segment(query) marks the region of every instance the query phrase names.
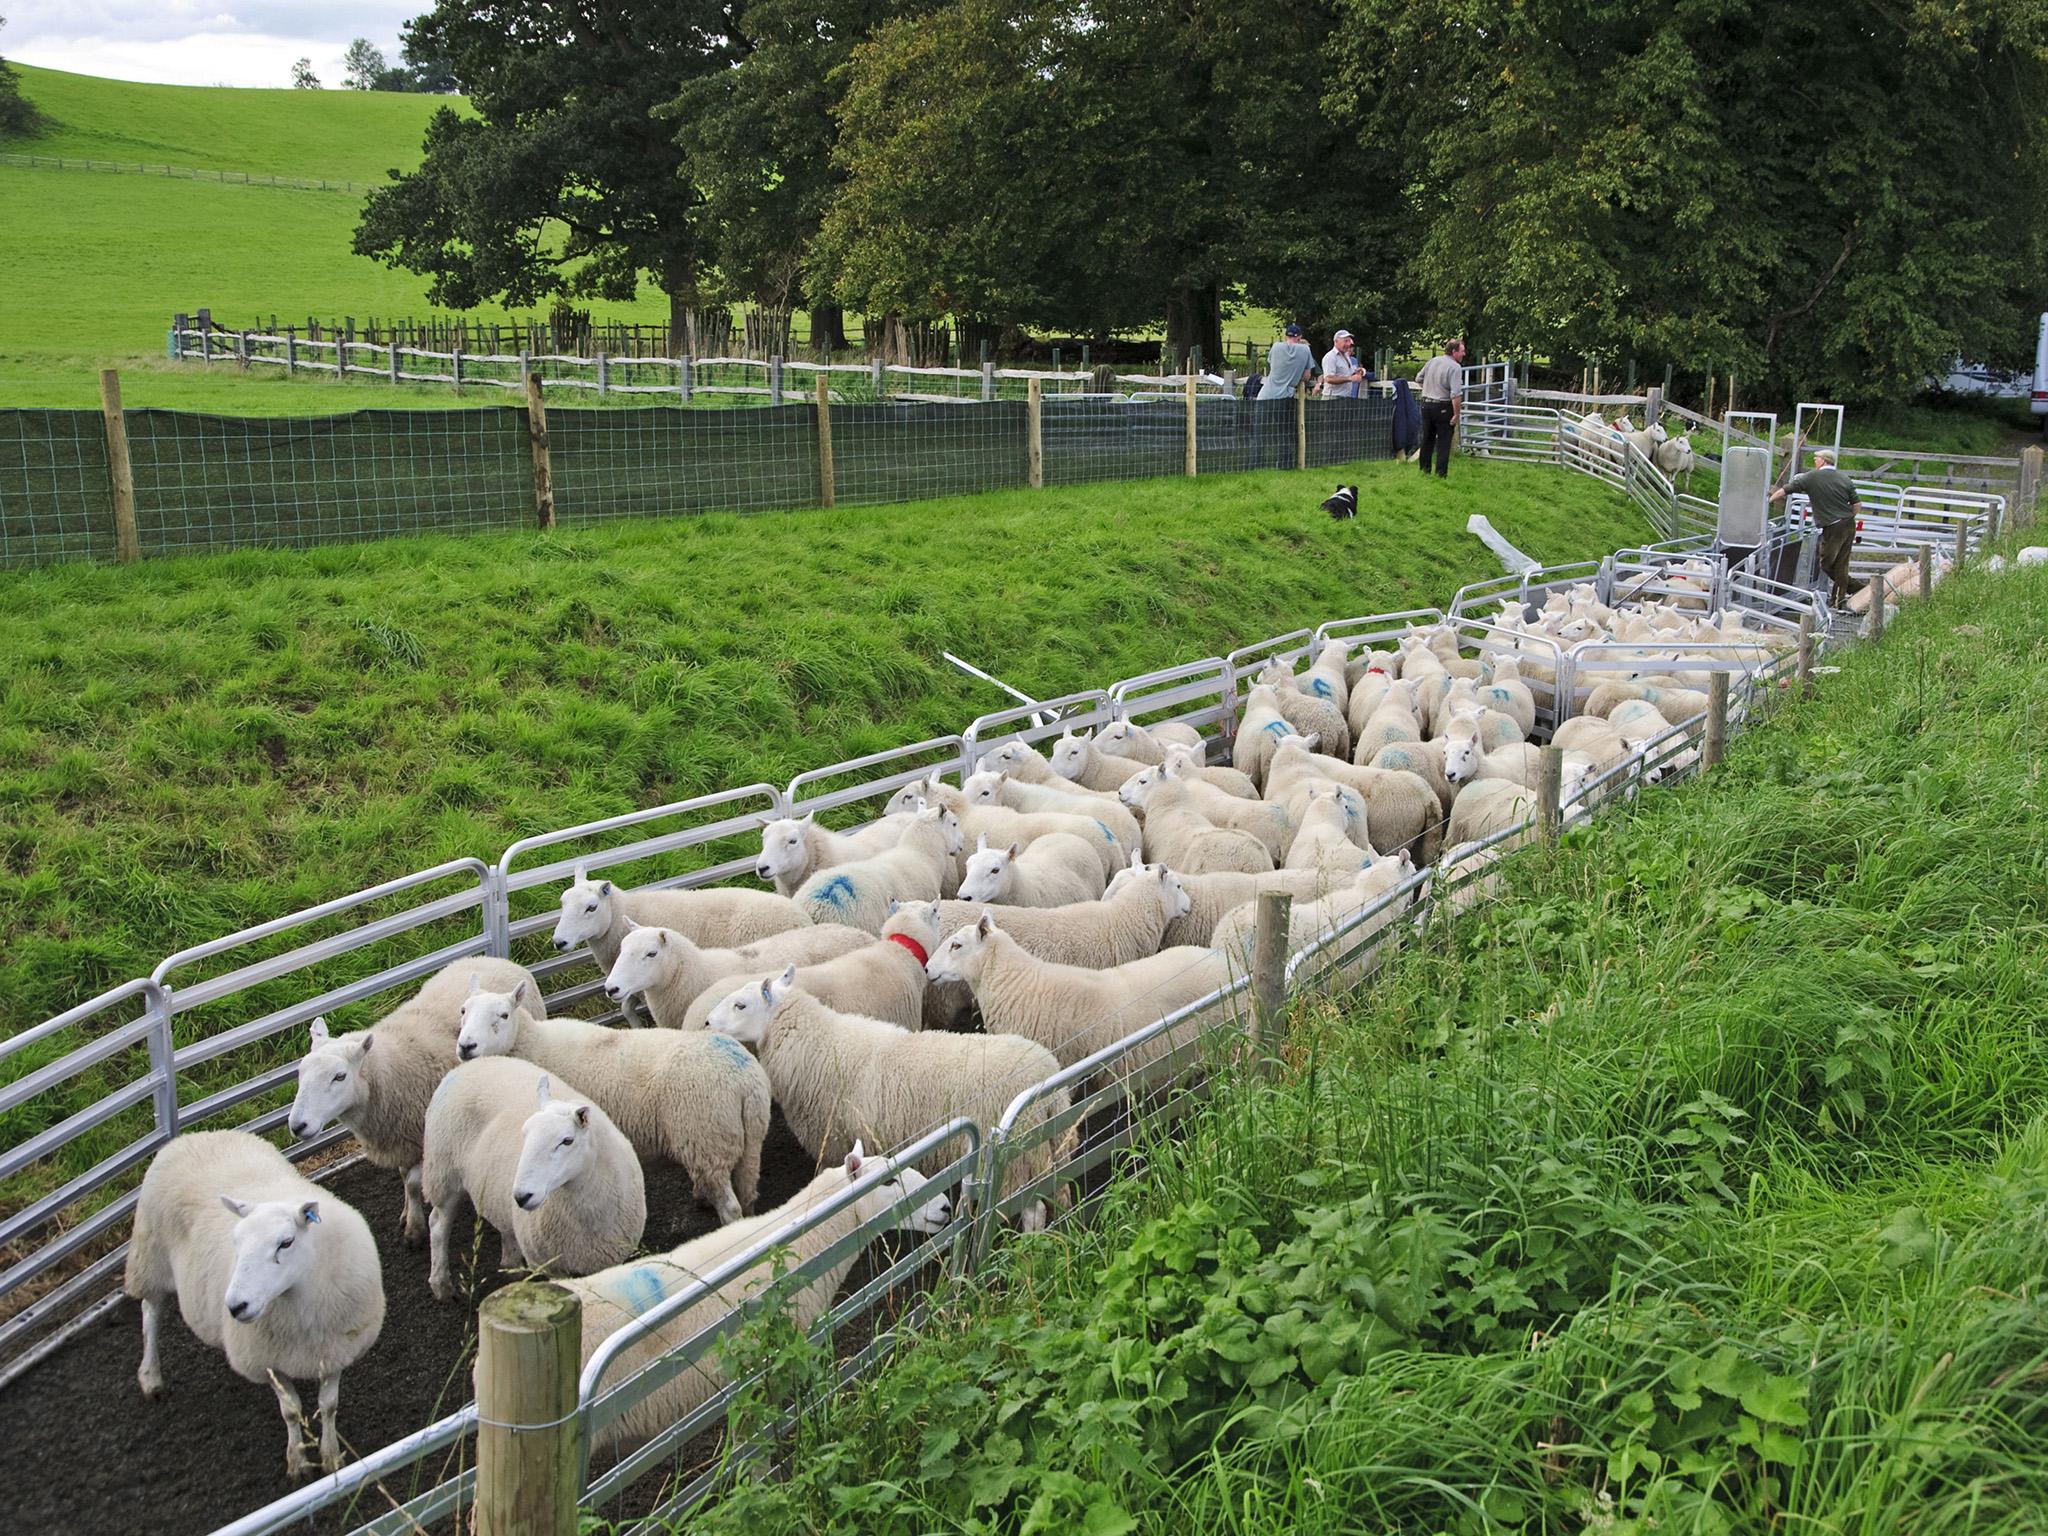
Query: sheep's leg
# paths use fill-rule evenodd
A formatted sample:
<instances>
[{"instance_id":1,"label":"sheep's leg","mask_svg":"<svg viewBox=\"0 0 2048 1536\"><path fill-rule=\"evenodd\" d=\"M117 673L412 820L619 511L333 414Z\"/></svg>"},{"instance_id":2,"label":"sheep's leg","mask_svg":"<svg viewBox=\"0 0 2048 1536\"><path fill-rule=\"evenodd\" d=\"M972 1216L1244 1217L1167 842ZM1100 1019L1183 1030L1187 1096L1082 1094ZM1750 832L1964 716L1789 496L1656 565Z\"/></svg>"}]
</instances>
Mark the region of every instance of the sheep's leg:
<instances>
[{"instance_id":1,"label":"sheep's leg","mask_svg":"<svg viewBox=\"0 0 2048 1536\"><path fill-rule=\"evenodd\" d=\"M159 1398L165 1389L159 1361L159 1336L163 1299L159 1296L146 1296L141 1299L143 1351L137 1380L145 1397L151 1399Z\"/></svg>"},{"instance_id":2,"label":"sheep's leg","mask_svg":"<svg viewBox=\"0 0 2048 1536\"><path fill-rule=\"evenodd\" d=\"M422 1166L417 1163L403 1171L402 1178L404 1207L403 1214L403 1232L406 1243L411 1247L418 1248L428 1235L428 1215L422 1192Z\"/></svg>"},{"instance_id":3,"label":"sheep's leg","mask_svg":"<svg viewBox=\"0 0 2048 1536\"><path fill-rule=\"evenodd\" d=\"M756 1205L762 1154L762 1142L750 1140L732 1174L732 1186L737 1196L742 1214L752 1214Z\"/></svg>"},{"instance_id":4,"label":"sheep's leg","mask_svg":"<svg viewBox=\"0 0 2048 1536\"><path fill-rule=\"evenodd\" d=\"M692 1170L693 1190L697 1197L714 1208L722 1225L739 1219L744 1214L730 1177L723 1170Z\"/></svg>"},{"instance_id":5,"label":"sheep's leg","mask_svg":"<svg viewBox=\"0 0 2048 1536\"><path fill-rule=\"evenodd\" d=\"M320 1444L321 1464L324 1471L330 1473L337 1472L341 1468L342 1459L337 1426L340 1375L338 1371L319 1378L318 1403L321 1426Z\"/></svg>"},{"instance_id":6,"label":"sheep's leg","mask_svg":"<svg viewBox=\"0 0 2048 1536\"><path fill-rule=\"evenodd\" d=\"M277 1372L272 1370L269 1375L287 1431L286 1466L288 1479L295 1483L303 1477L307 1469L304 1445L304 1422L302 1401L294 1385Z\"/></svg>"},{"instance_id":7,"label":"sheep's leg","mask_svg":"<svg viewBox=\"0 0 2048 1536\"><path fill-rule=\"evenodd\" d=\"M500 1269L509 1272L527 1267L527 1259L513 1229L509 1226L499 1230L501 1245Z\"/></svg>"},{"instance_id":8,"label":"sheep's leg","mask_svg":"<svg viewBox=\"0 0 2048 1536\"><path fill-rule=\"evenodd\" d=\"M623 1020L626 1026L634 1028L650 1027L650 1021L642 1014L637 993L627 993L621 998L620 1007Z\"/></svg>"},{"instance_id":9,"label":"sheep's leg","mask_svg":"<svg viewBox=\"0 0 2048 1536\"><path fill-rule=\"evenodd\" d=\"M447 1301L453 1293L449 1272L453 1221L463 1212L464 1199L458 1194L445 1205L433 1207L430 1217L430 1261L429 1282L432 1293L437 1301Z\"/></svg>"}]
</instances>

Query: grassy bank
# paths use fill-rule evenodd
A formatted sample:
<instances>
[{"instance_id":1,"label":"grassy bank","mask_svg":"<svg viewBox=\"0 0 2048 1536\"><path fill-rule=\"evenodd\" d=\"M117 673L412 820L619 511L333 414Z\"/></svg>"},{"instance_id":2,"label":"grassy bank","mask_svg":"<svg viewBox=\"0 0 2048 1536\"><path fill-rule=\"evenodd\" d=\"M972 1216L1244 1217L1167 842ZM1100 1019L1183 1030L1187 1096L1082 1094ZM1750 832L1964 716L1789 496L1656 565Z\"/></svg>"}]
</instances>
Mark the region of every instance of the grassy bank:
<instances>
[{"instance_id":1,"label":"grassy bank","mask_svg":"<svg viewBox=\"0 0 2048 1536\"><path fill-rule=\"evenodd\" d=\"M838 1393L780 1482L747 1486L691 1530L1872 1532L2041 1530L2048 1507L2048 1328L2037 1299L2048 1257L2047 848L2037 761L2048 721L2048 582L2017 574L1957 580L1799 706L1737 740L1727 767L1521 862L1501 896L1343 1002L1300 1008L1282 1080L1233 1082L1114 1196L1094 1229L1016 1242L997 1286L964 1294L873 1384Z\"/></svg>"}]
</instances>

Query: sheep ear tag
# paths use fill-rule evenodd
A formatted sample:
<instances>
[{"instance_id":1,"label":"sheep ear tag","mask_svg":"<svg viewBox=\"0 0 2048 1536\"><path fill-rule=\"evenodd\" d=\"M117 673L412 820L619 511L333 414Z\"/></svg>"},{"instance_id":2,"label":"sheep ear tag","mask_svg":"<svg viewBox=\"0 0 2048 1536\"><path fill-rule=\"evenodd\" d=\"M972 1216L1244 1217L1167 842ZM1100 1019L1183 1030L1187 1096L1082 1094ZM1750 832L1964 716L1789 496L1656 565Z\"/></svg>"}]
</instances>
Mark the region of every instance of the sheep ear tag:
<instances>
[{"instance_id":1,"label":"sheep ear tag","mask_svg":"<svg viewBox=\"0 0 2048 1536\"><path fill-rule=\"evenodd\" d=\"M320 1223L319 1207L317 1201L308 1201L300 1209L299 1216L302 1225L312 1225Z\"/></svg>"}]
</instances>

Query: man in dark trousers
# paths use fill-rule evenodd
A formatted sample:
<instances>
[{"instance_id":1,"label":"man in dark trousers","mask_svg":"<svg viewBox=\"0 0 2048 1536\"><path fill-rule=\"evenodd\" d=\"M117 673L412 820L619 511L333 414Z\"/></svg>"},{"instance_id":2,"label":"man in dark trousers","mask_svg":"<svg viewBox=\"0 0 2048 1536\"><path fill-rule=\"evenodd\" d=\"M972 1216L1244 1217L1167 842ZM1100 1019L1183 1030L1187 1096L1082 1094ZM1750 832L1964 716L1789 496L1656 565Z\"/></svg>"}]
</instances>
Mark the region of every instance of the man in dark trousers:
<instances>
[{"instance_id":1,"label":"man in dark trousers","mask_svg":"<svg viewBox=\"0 0 2048 1536\"><path fill-rule=\"evenodd\" d=\"M1445 343L1444 351L1425 364L1416 381L1421 398L1421 420L1419 465L1426 476L1433 466L1438 477L1447 477L1453 435L1461 409L1464 349L1462 339L1452 338Z\"/></svg>"},{"instance_id":2,"label":"man in dark trousers","mask_svg":"<svg viewBox=\"0 0 2048 1536\"><path fill-rule=\"evenodd\" d=\"M1843 607L1861 584L1852 582L1849 565L1858 519L1864 514L1853 480L1836 466L1835 451L1825 448L1814 451L1814 468L1791 478L1787 484L1772 491L1769 500L1773 506L1792 492L1807 495L1814 520L1820 531L1819 564L1832 584L1834 605Z\"/></svg>"}]
</instances>

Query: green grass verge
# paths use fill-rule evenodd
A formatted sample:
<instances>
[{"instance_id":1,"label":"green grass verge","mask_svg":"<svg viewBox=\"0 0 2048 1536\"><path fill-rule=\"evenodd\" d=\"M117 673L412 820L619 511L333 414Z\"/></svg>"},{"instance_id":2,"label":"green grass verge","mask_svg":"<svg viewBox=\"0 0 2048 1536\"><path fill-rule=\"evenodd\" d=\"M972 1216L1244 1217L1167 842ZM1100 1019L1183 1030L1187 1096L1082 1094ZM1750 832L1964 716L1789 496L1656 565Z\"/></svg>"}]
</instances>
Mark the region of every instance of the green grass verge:
<instances>
[{"instance_id":1,"label":"green grass verge","mask_svg":"<svg viewBox=\"0 0 2048 1536\"><path fill-rule=\"evenodd\" d=\"M1153 1148L1090 1229L1012 1242L992 1284L955 1293L907 1351L869 1383L832 1393L778 1481L749 1483L690 1530L1233 1532L2022 1532L2048 1525L2048 1323L2038 1299L2048 1261L2047 845L2037 761L2048 716L2048 579L2025 573L1958 578L1800 704L1737 740L1725 768L1515 862L1498 897L1394 961L1361 996L1299 1007L1279 1080L1229 1076L1174 1146ZM769 1353L800 1380L801 1350Z\"/></svg>"},{"instance_id":2,"label":"green grass verge","mask_svg":"<svg viewBox=\"0 0 2048 1536\"><path fill-rule=\"evenodd\" d=\"M1464 521L1483 510L1510 539L1546 561L1591 556L1642 536L1637 515L1599 486L1542 469L1461 463L1447 483L1386 463L1341 470L1363 486L1360 519L1336 526L1315 507L1326 478L1278 473L997 494L866 510L633 522L546 537L472 535L0 576L0 805L0 928L6 947L0 1037L142 973L173 950L464 854L491 858L516 837L841 761L954 730L1009 701L939 660L948 648L1045 697L1214 653L1333 617L1446 603L1457 585L1499 573ZM16 1142L128 1078L136 1064L125 1058L0 1121L0 1139ZM183 1043L309 994L316 978L300 977L179 1020ZM134 1131L124 1120L33 1181L74 1173ZM10 1079L77 1042L64 1039L8 1064ZM214 1072L232 1082L263 1063L243 1055ZM185 1085L188 1100L218 1082L201 1073ZM336 1019L354 1025L373 1013L361 1004Z\"/></svg>"}]
</instances>

